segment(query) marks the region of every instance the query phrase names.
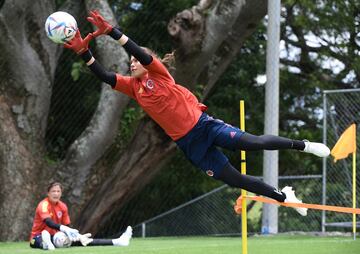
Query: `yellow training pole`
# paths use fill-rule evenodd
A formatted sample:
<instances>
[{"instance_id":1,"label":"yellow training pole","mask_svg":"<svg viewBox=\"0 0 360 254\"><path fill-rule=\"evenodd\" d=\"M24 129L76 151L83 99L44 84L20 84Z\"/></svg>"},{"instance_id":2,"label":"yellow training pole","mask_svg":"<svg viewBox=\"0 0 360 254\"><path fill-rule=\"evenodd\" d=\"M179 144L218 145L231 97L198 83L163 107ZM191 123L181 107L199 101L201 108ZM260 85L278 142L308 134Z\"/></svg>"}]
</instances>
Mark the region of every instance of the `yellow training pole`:
<instances>
[{"instance_id":1,"label":"yellow training pole","mask_svg":"<svg viewBox=\"0 0 360 254\"><path fill-rule=\"evenodd\" d=\"M356 206L356 153L357 147L356 136L356 123L355 126L354 144L353 159L353 180L353 207L355 210ZM357 214L353 213L353 239L356 240L356 215Z\"/></svg>"},{"instance_id":2,"label":"yellow training pole","mask_svg":"<svg viewBox=\"0 0 360 254\"><path fill-rule=\"evenodd\" d=\"M242 200L242 248L242 254L246 254L248 253L247 248L247 207L246 198L245 198L243 199ZM245 132L245 111L244 100L240 100L240 129ZM241 151L241 174L246 174L246 155L245 151ZM241 194L242 196L246 196L247 194L246 190L241 189Z\"/></svg>"},{"instance_id":3,"label":"yellow training pole","mask_svg":"<svg viewBox=\"0 0 360 254\"><path fill-rule=\"evenodd\" d=\"M356 206L356 148L355 151L353 153L353 187L353 207L355 210ZM356 239L356 215L357 214L353 213L353 235L355 241ZM356 135L355 136L356 138Z\"/></svg>"}]
</instances>

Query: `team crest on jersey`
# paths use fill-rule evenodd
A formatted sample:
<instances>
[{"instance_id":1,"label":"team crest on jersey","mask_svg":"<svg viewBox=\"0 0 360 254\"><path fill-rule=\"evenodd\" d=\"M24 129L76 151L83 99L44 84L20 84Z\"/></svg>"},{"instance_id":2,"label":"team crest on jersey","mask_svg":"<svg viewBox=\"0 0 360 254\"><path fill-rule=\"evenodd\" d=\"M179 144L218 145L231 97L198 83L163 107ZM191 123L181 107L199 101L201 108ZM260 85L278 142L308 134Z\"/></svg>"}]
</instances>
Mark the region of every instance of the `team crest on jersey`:
<instances>
[{"instance_id":1,"label":"team crest on jersey","mask_svg":"<svg viewBox=\"0 0 360 254\"><path fill-rule=\"evenodd\" d=\"M150 89L151 91L154 87L154 81L150 79L149 78L146 82L146 87Z\"/></svg>"},{"instance_id":2,"label":"team crest on jersey","mask_svg":"<svg viewBox=\"0 0 360 254\"><path fill-rule=\"evenodd\" d=\"M234 138L236 134L236 132L230 132L231 139L232 138Z\"/></svg>"},{"instance_id":3,"label":"team crest on jersey","mask_svg":"<svg viewBox=\"0 0 360 254\"><path fill-rule=\"evenodd\" d=\"M63 214L62 215L62 211L58 211L57 213L57 217L60 218L61 218Z\"/></svg>"},{"instance_id":4,"label":"team crest on jersey","mask_svg":"<svg viewBox=\"0 0 360 254\"><path fill-rule=\"evenodd\" d=\"M214 174L215 173L211 170L207 170L206 173L207 175L212 177Z\"/></svg>"}]
</instances>

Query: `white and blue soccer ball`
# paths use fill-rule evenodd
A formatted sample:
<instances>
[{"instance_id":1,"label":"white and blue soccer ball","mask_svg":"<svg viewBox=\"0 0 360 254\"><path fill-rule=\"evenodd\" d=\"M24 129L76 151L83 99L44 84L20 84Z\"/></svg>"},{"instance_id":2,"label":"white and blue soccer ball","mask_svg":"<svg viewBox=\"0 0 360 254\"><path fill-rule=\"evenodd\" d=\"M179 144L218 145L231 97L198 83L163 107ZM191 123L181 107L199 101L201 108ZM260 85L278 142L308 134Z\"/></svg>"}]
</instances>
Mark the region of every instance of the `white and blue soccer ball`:
<instances>
[{"instance_id":1,"label":"white and blue soccer ball","mask_svg":"<svg viewBox=\"0 0 360 254\"><path fill-rule=\"evenodd\" d=\"M74 17L68 13L61 11L57 11L59 12L52 13L47 19L45 23L45 30L47 35L53 42L62 44L71 40L75 35L78 28L77 23Z\"/></svg>"},{"instance_id":2,"label":"white and blue soccer ball","mask_svg":"<svg viewBox=\"0 0 360 254\"><path fill-rule=\"evenodd\" d=\"M70 247L72 243L68 236L63 232L59 231L53 236L53 242L56 248L63 248Z\"/></svg>"}]
</instances>

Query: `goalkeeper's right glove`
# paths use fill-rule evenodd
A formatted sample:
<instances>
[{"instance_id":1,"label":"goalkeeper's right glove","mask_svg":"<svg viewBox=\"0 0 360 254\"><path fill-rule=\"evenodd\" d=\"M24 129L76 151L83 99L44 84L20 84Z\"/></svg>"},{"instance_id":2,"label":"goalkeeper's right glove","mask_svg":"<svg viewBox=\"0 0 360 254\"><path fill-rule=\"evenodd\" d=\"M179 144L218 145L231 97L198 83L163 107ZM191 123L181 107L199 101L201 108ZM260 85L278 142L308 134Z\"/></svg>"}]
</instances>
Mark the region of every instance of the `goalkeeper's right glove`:
<instances>
[{"instance_id":1,"label":"goalkeeper's right glove","mask_svg":"<svg viewBox=\"0 0 360 254\"><path fill-rule=\"evenodd\" d=\"M88 50L88 47L89 43L93 37L91 33L89 33L83 40L80 33L80 30L78 29L73 39L68 42L64 43L64 47L73 50L76 54L80 55Z\"/></svg>"},{"instance_id":2,"label":"goalkeeper's right glove","mask_svg":"<svg viewBox=\"0 0 360 254\"><path fill-rule=\"evenodd\" d=\"M79 231L76 229L74 229L64 225L61 225L60 227L60 231L64 232L69 238L70 240L74 242L79 241L80 237Z\"/></svg>"}]
</instances>

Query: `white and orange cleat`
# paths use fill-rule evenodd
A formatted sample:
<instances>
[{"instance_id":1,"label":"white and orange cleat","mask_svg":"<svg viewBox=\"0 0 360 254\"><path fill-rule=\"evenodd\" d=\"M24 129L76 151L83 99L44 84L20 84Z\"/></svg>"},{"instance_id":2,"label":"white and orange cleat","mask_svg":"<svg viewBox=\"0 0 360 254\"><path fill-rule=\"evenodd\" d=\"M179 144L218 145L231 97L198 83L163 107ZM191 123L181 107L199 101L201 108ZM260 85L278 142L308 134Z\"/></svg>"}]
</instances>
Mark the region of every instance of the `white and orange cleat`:
<instances>
[{"instance_id":1,"label":"white and orange cleat","mask_svg":"<svg viewBox=\"0 0 360 254\"><path fill-rule=\"evenodd\" d=\"M302 203L302 201L298 199L295 195L294 189L293 191L291 186L285 186L281 191L286 194L286 199L283 201L286 203ZM303 216L306 216L307 214L307 208L299 207L294 207L294 208L297 212Z\"/></svg>"}]
</instances>

